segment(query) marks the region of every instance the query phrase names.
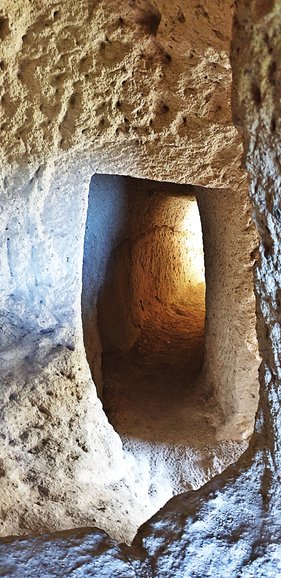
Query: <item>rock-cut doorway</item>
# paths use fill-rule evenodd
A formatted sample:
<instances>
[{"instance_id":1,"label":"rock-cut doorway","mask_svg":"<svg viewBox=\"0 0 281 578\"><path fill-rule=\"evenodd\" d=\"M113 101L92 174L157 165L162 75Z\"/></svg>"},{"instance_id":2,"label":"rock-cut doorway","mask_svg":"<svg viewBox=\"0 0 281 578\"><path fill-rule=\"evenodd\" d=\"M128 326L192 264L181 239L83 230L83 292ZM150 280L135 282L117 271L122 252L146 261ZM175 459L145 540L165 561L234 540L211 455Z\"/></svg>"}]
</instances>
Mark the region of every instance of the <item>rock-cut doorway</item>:
<instances>
[{"instance_id":1,"label":"rock-cut doorway","mask_svg":"<svg viewBox=\"0 0 281 578\"><path fill-rule=\"evenodd\" d=\"M157 442L184 443L194 436L193 426L198 429L198 406L202 406L202 383L201 376L204 358L205 296L204 256L200 216L195 195L192 187L124 177L96 175L92 181L93 195L89 204L85 244L83 300L85 346L90 366L106 413L113 426L122 436ZM209 436L213 429L208 425Z\"/></svg>"}]
</instances>

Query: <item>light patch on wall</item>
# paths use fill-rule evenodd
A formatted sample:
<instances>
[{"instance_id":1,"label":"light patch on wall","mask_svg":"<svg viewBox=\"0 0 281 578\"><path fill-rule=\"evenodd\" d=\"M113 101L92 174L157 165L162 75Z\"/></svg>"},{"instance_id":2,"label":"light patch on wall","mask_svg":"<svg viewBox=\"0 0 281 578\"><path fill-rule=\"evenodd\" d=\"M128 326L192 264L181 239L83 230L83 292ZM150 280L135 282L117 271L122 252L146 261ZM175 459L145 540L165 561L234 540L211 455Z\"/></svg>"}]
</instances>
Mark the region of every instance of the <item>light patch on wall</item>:
<instances>
[{"instance_id":1,"label":"light patch on wall","mask_svg":"<svg viewBox=\"0 0 281 578\"><path fill-rule=\"evenodd\" d=\"M186 212L182 225L182 228L186 235L184 241L186 249L186 258L190 276L193 284L198 285L205 282L204 252L203 249L202 235L201 220L196 199L195 199L187 205Z\"/></svg>"}]
</instances>

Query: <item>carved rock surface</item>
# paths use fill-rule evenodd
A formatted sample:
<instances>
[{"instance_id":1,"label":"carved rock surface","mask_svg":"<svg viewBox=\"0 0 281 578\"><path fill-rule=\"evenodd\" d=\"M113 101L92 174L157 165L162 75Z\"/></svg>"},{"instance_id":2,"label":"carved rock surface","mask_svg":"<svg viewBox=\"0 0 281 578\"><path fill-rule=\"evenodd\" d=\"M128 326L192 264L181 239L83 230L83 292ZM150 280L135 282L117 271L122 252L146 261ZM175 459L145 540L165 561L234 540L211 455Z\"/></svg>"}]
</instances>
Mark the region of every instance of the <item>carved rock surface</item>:
<instances>
[{"instance_id":1,"label":"carved rock surface","mask_svg":"<svg viewBox=\"0 0 281 578\"><path fill-rule=\"evenodd\" d=\"M91 171L125 174L158 179L161 164L161 180L193 183L214 187L235 186L244 174L240 165L241 145L231 119L230 98L231 69L228 56L231 25L231 2L207 1L202 6L193 0L187 4L159 2L125 2L118 0L113 5L107 1L83 0L76 2L32 2L4 0L2 22L1 63L2 127L1 165L27 164L36 169L49 158L65 159L70 148L73 156L83 155L83 165L91 165Z\"/></svg>"},{"instance_id":2,"label":"carved rock surface","mask_svg":"<svg viewBox=\"0 0 281 578\"><path fill-rule=\"evenodd\" d=\"M96 170L225 188L241 184L245 174L241 168L241 142L232 123L229 104L230 72L228 53L232 3L210 2L165 7L165 2L117 2L113 10L107 2L47 3L16 3L6 0L0 20L3 122L1 219L3 224L1 251L1 345L2 389L1 480L4 505L2 515L6 533L55 527L64 528L72 524L75 511L77 525L107 525L118 527L123 506L122 495L116 498L116 480L123 481L132 465L123 455L120 439L107 422L95 392L83 351L80 306L84 229L90 177ZM81 531L23 539L9 538L1 540L2 575L13 577L83 575L135 577L207 576L227 577L278 576L281 572L280 496L278 492L280 471L280 329L279 325L280 277L279 169L280 165L280 54L279 39L281 12L278 2L237 1L232 61L235 83L233 100L235 116L243 128L254 211L260 237L260 255L255 276L259 340L262 358L260 399L255 431L248 450L238 463L197 491L175 497L140 529L132 547L119 546L102 531ZM112 497L113 508L109 517L103 515L104 486ZM115 532L118 539L134 533L133 525ZM91 491L100 492L100 503L91 508ZM53 486L52 509L48 511L43 506ZM216 70L215 77L208 81L209 70ZM123 482L126 498L132 490ZM136 501L142 509L142 492ZM10 503L17 504L11 516Z\"/></svg>"}]
</instances>

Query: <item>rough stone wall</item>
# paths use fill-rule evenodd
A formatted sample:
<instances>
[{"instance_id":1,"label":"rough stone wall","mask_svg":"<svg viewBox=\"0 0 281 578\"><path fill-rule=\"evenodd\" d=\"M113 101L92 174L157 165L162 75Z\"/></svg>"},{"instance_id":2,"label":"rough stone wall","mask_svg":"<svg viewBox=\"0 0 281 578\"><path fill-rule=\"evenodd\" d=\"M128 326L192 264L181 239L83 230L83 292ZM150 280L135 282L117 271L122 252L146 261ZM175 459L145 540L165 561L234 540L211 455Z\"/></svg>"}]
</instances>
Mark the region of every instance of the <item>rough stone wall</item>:
<instances>
[{"instance_id":1,"label":"rough stone wall","mask_svg":"<svg viewBox=\"0 0 281 578\"><path fill-rule=\"evenodd\" d=\"M61 549L67 548L69 556L69 572L77 568L77 550L80 554L80 566L90 575L94 570L98 575L127 576L174 576L182 573L204 577L209 575L224 576L227 568L227 574L234 577L269 576L280 572L280 503L278 493L279 474L280 470L278 445L280 432L279 421L279 365L278 356L279 350L278 299L280 284L278 275L279 261L278 244L279 236L278 205L280 134L279 128L280 106L278 91L280 83L279 32L281 16L279 3L270 2L265 5L263 2L239 0L238 5L233 61L236 83L235 102L240 104L236 112L245 127L246 149L248 153L247 162L253 184L251 188L257 222L262 239L260 259L256 279L256 287L258 299L260 348L263 359L261 375L261 396L256 431L253 437L249 451L238 464L197 492L175 498L141 530L132 548L119 547L102 533L98 531L85 534L36 538L30 542L9 541L1 546L7 551L6 566L6 575L14 576L31 576L30 547L32 548L32 568L38 563L39 569L42 558L50 563L48 571L50 576L62 575L65 571L61 564ZM76 192L74 174L79 175L75 165L66 162L67 152L60 154L60 160L55 162L56 170L54 184L50 186L50 174L48 162L44 166L43 177L47 179L42 187L42 173L35 173L42 161L58 151L58 143L60 137L52 138L57 135L61 116L57 115L51 140L47 131L38 125L40 119L39 108L44 95L42 77L47 78L47 58L41 62L42 69L33 73L37 53L41 58L43 51L56 50L56 41L51 27L44 24L48 21L42 14L48 9L35 2L18 4L6 1L1 20L1 30L3 53L1 68L5 84L4 95L5 113L7 117L7 135L3 148L7 155L2 162L4 194L2 204L3 208L8 196L11 203L10 208L9 219L14 225L13 238L18 237L18 248L26 247L26 239L18 233L21 229L25 231L32 225L32 242L28 241L28 248L23 255L25 263L29 261L33 246L40 249L40 233L43 229L38 226L38 210L32 221L26 209L29 199L31 211L34 207L34 201L41 207L42 199L47 203L56 189L56 196L62 197L62 204L73 185ZM16 258L11 271L9 267L10 259L6 241L2 257L7 276L3 292L3 315L5 315L7 298L11 298L12 276L17 275L24 288L24 301L18 300L15 309L20 317L17 321L13 315L8 319L9 337L16 347L12 349L13 355L11 360L6 356L5 374L2 379L5 405L4 410L4 429L9 422L10 431L3 431L6 453L8 441L10 477L8 491L4 496L6 502L19 500L22 504L34 504L32 524L39 529L42 525L39 497L45 494L44 484L38 483L40 472L44 472L44 481L50 474L52 482L61 476L57 461L52 463L54 469L50 470L50 457L58 456L57 448L52 448L44 435L46 431L52 432L53 440L54 420L49 422L52 406L48 380L54 385L53 374L60 368L65 375L58 375L56 394L61 390L63 406L65 401L64 391L68 391L73 380L75 411L77 411L77 386L80 382L77 375L72 379L69 373L65 374L70 368L77 367L77 351L71 351L74 340L78 343L81 338L81 324L78 319L77 292L81 291L81 270L69 276L72 280L73 298L68 298L65 305L63 293L57 289L63 287L66 280L63 276L66 256L64 250L58 259L56 293L54 308L60 321L64 314L72 320L66 334L68 339L63 341L60 334L57 341L59 348L59 358L52 363L50 358L46 357L46 364L40 357L41 349L37 343L32 355L35 361L36 380L33 380L34 370L27 357L28 353L24 354L24 364L19 367L24 380L20 382L18 372L14 382L11 373L18 362L18 350L22 359L22 348L17 343L29 343L29 338L19 332L23 329L23 320L32 319L34 294L40 293L34 273L25 278L27 267L22 271L23 259ZM231 180L222 181L222 171L235 176L235 182L240 181L240 153L237 148L223 148L224 136L238 135L230 124L229 107L227 107L227 114L221 126L212 119L205 132L203 127L205 121L194 129L194 135L198 137L198 141L183 139L180 146L167 148L170 152L165 155L165 163L169 155L170 175L174 175L176 163L179 168L179 179L205 185L208 172L208 184L228 186ZM217 43L219 56L226 64L223 70L227 69L229 75L229 66L227 58L227 45L213 33L215 13L217 16L217 33L225 34L225 23L221 16L222 2L208 2L198 15L193 4L182 7L182 13L188 25L188 30L196 31L205 43L200 54L200 58L196 57L198 77L198 93L203 85L199 83L205 76L199 74L201 62L207 66L210 59L201 58L208 43L208 26L213 40ZM105 172L117 172L118 166L126 169L129 149L124 147L124 156L119 155L120 143L116 144L116 135L106 148L108 158L115 159L112 166L98 146L96 157L86 153L79 155L80 132L78 139L72 143L80 166L84 158L82 179L88 179L98 165L93 159L98 157L103 158ZM94 396L87 368L82 366L83 376L81 387L87 390L77 415L79 432L91 437L87 415L88 411L99 412L99 405ZM154 157L147 137L147 147L132 151L130 162L134 163L136 174L140 174L140 165L143 166L143 175L155 178L155 167L159 165L161 141ZM53 507L52 516L56 515L59 526L63 517L70 512L61 510L60 492L68 488L67 497L73 501L73 480L77 481L77 477L72 475L74 470L66 475L65 468L69 468L69 457L62 453L62 466L61 488L57 487L58 491ZM88 476L95 453L91 447L85 452L78 437L70 438L68 422L61 414L55 417L66 425L65 438L68 447L71 438L73 449L82 457L79 472ZM61 22L66 23L73 18L81 24L81 35L86 38L91 26L86 24L83 15L88 13L83 3L74 7L65 2L60 8L68 16ZM120 455L120 443L104 419L104 436L102 441L97 438L101 453L111 460L111 453L107 454L107 448L116 444L116 455ZM25 56L32 60L30 75L30 92L27 83L20 84L20 79L16 78L18 65L23 50ZM27 442L19 436L23 433L22 425L31 406L36 423L32 429L28 449L24 446ZM25 505L17 516L17 520L6 518L7 529L16 527L24 529L29 510ZM85 204L79 205L77 199L82 198L84 189L82 185L81 195L75 198L74 226L82 226L85 218ZM79 243L73 247L72 243L67 243L67 253L71 247L74 251L72 263L74 270L81 268L82 238L81 233ZM26 461L24 468L17 469L17 464L22 461L23 451L30 461L30 477L27 485L23 477L23 469L26 471ZM42 263L47 261L44 235L44 259L35 250L35 260L32 259L32 270L37 263L40 272ZM93 481L90 475L86 486L83 479L80 486L80 505ZM141 44L147 34L142 25L134 23L129 25L135 34L141 34ZM73 91L72 83L66 81L66 88L62 100L68 103ZM75 71L76 53L70 50L64 58L68 66L72 63ZM38 409L36 387L42 387L41 397L50 401ZM214 154L209 154L207 167L199 169L199 164L207 148ZM52 245L55 234L53 230L54 237L50 235L47 247L52 259ZM28 26L32 28L23 49L22 40ZM93 6L101 14L107 9L101 2ZM38 447L39 462L34 461L34 453L28 450ZM21 387L19 401L15 396L15 384ZM47 218L48 230L52 230L53 217ZM76 38L75 27L68 31L70 38ZM52 527L52 522L45 517L44 522L45 527ZM60 33L55 37L63 39L62 31L56 22L56 28ZM188 9L199 21L188 19ZM47 284L48 274L47 266L43 270L45 282ZM9 223L5 224L3 234L6 240ZM48 339L44 337L43 353L48 347ZM57 432L57 440L61 440L61 422ZM93 524L94 512L89 512L89 523ZM1 471L1 479L6 485L4 467ZM177 37L190 38L189 34L180 33ZM62 149L69 138L65 134L62 137L67 139L61 143ZM72 513L65 524L71 523L74 518ZM66 123L66 127L71 126L72 114ZM18 564L14 555L18 548L19 555ZM205 20L207 27L202 34L202 24ZM36 195L32 197L34 186L38 187ZM221 170L223 157L228 161ZM16 156L18 157L20 168L16 168ZM154 165L148 161L148 157L154 158ZM12 250L12 256L17 258L17 251ZM34 524L35 516L38 516L38 526ZM169 138L163 129L163 139ZM162 178L168 178L166 168ZM30 147L27 136L26 129L30 135ZM180 15L177 26L183 23ZM19 134L19 126L22 126L23 134ZM159 2L158 7L165 13L163 7ZM60 225L60 215L58 210L57 220ZM180 61L181 46L177 54ZM27 366L28 378L23 370ZM38 549L34 557L34 544ZM172 5L166 12L174 11ZM240 52L235 53L235 47L240 48ZM165 17L162 16L162 24L165 25ZM55 294L51 291L51 302ZM29 484L33 474L33 485ZM23 104L23 109L19 104L19 99ZM13 134L14 142L9 142ZM32 335L32 331L28 331L27 336ZM77 461L73 452L73 462ZM108 483L115 481L109 477ZM114 18L111 12L108 19ZM189 28L190 21L195 24ZM70 340L74 333L76 339ZM170 142L174 143L174 134ZM214 142L218 148L214 151ZM34 228L34 219L38 227ZM35 324L38 329L38 317ZM99 525L98 511L96 519ZM197 45L194 35L193 43ZM178 162L178 158L186 159ZM63 237L63 229L59 229ZM13 486L14 494L10 494ZM86 510L89 505L84 503ZM208 19L205 13L211 15ZM16 444L21 439L20 446ZM182 178L180 175L182 165ZM39 214L43 215L41 208ZM65 216L64 210L61 217ZM30 164L26 164L29 158ZM98 509L103 507L101 503Z\"/></svg>"},{"instance_id":2,"label":"rough stone wall","mask_svg":"<svg viewBox=\"0 0 281 578\"><path fill-rule=\"evenodd\" d=\"M214 396L224 415L224 423L218 435L222 439L247 439L253 430L254 418L258 401L258 390L257 377L260 360L257 352L256 334L255 297L252 289L254 256L257 248L257 238L253 228L251 217L252 212L246 187L242 187L235 191L225 190L211 190L194 187L200 209L204 241L206 286L206 308L205 347L203 385L207 395Z\"/></svg>"},{"instance_id":3,"label":"rough stone wall","mask_svg":"<svg viewBox=\"0 0 281 578\"><path fill-rule=\"evenodd\" d=\"M203 576L229 576L258 577L277 576L281 573L280 474L280 367L279 363L280 347L278 314L280 287L280 207L280 125L280 36L281 8L278 2L262 2L241 0L237 2L232 58L234 77L233 103L236 123L238 119L244 135L246 164L250 175L250 190L257 227L260 234L260 249L257 263L255 280L258 320L258 333L262 362L260 372L260 398L255 429L249 449L238 463L198 492L173 499L153 520L141 529L135 544L145 546L150 563L150 576L168 576L180 574Z\"/></svg>"},{"instance_id":4,"label":"rough stone wall","mask_svg":"<svg viewBox=\"0 0 281 578\"><path fill-rule=\"evenodd\" d=\"M111 251L122 241L126 227L126 221L128 209L128 195L122 177L111 175L100 175L96 174L91 180L89 191L85 232L83 262L82 312L84 341L87 358L100 398L102 398L102 391L103 387L101 371L101 349L100 336L97 324L97 304L98 296L106 276L106 270Z\"/></svg>"},{"instance_id":5,"label":"rough stone wall","mask_svg":"<svg viewBox=\"0 0 281 578\"><path fill-rule=\"evenodd\" d=\"M135 4L116 2L113 12L108 2L78 3L17 3L7 0L1 11L1 74L2 114L1 213L2 225L1 252L2 416L1 425L2 493L3 497L2 533L23 532L31 528L59 528L96 523L121 539L132 535L139 523L159 507L149 499L150 474L140 472L134 460L123 454L120 440L108 423L96 395L83 352L80 306L83 240L89 182L94 172L128 173L161 180L165 178L211 186L236 184L241 182L240 147L230 116L230 68L228 56L231 4L224 5L225 22L222 26L219 3L209 2L204 10L198 10L195 3L183 7L139 2ZM123 506L127 500L138 503L132 524L127 521ZM111 507L104 511L104 484ZM135 480L139 476L143 481L136 496ZM216 76L209 82L207 67ZM120 495L116 491L116 483L124 487Z\"/></svg>"},{"instance_id":6,"label":"rough stone wall","mask_svg":"<svg viewBox=\"0 0 281 578\"><path fill-rule=\"evenodd\" d=\"M186 3L152 2L145 0L127 3L117 0L113 4L105 0L53 2L3 0L2 9L1 70L2 136L1 167L9 165L8 174L15 162L29 165L31 176L50 158L66 159L71 148L71 155L82 156L84 165L91 165L91 172L126 174L159 179L158 165L162 158L161 180L190 182L208 186L235 186L243 176L239 163L241 145L231 119L230 100L230 66L228 56L232 9L232 1L209 0L201 6L196 0Z\"/></svg>"}]
</instances>

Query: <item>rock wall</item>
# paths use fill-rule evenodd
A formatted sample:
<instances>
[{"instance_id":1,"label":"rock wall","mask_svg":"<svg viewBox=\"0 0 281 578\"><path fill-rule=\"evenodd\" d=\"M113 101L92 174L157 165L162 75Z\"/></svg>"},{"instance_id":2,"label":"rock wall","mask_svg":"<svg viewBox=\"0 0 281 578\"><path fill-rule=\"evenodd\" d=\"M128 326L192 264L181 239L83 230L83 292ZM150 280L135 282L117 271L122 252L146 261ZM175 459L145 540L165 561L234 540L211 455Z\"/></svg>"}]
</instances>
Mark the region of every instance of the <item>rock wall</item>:
<instances>
[{"instance_id":1,"label":"rock wall","mask_svg":"<svg viewBox=\"0 0 281 578\"><path fill-rule=\"evenodd\" d=\"M253 279L253 267L257 246L257 239L251 219L251 209L246 188L242 188L234 192L229 190L212 190L194 187L200 209L204 242L206 277L206 317L203 386L207 396L214 396L223 413L224 423L218 435L220 439L247 439L253 430L254 418L258 401L258 390L257 377L260 360L257 349L256 334L255 297L252 289Z\"/></svg>"},{"instance_id":2,"label":"rock wall","mask_svg":"<svg viewBox=\"0 0 281 578\"><path fill-rule=\"evenodd\" d=\"M179 574L183 571L186 575L211 576L225 576L226 571L229 576L276 576L281 573L280 554L280 452L280 406L279 325L276 317L279 305L278 298L280 289L279 262L280 225L279 221L280 113L280 102L278 91L280 84L280 52L279 35L281 16L280 4L275 2L266 3L240 0L237 4L232 55L234 78L233 103L235 119L239 123L244 135L246 163L250 176L250 193L253 205L255 220L260 236L260 248L257 263L255 280L258 320L258 333L262 362L260 370L260 398L255 429L249 449L238 463L198 492L173 499L162 511L140 530L134 546L146 547L150 576L169 576Z\"/></svg>"},{"instance_id":3,"label":"rock wall","mask_svg":"<svg viewBox=\"0 0 281 578\"><path fill-rule=\"evenodd\" d=\"M82 296L81 300L83 324L84 341L87 358L100 398L102 398L103 385L101 371L101 349L100 336L97 324L97 302L99 293L105 280L108 261L112 251L122 240L126 230L126 223L128 208L128 198L122 177L111 175L100 175L96 174L91 180L88 197L87 214L84 244L83 263Z\"/></svg>"},{"instance_id":4,"label":"rock wall","mask_svg":"<svg viewBox=\"0 0 281 578\"><path fill-rule=\"evenodd\" d=\"M240 164L241 145L231 119L230 98L230 66L228 56L232 14L232 1L225 1L222 19L220 1L209 0L201 7L196 0L181 5L140 0L127 3L116 0L113 6L105 0L80 0L74 5L70 2L34 2L5 0L2 6L2 26L1 57L2 139L1 166L13 167L15 162L29 165L31 175L49 158L67 159L69 149L85 168L91 165L91 172L127 174L159 180L159 160L162 164L161 180L188 182L214 187L235 186L244 177Z\"/></svg>"},{"instance_id":5,"label":"rock wall","mask_svg":"<svg viewBox=\"0 0 281 578\"><path fill-rule=\"evenodd\" d=\"M230 73L228 54L231 5L219 2L166 7L164 3L116 3L116 13L104 2L49 5L23 2L18 4L6 0L0 22L3 56L1 60L3 117L2 208L2 264L1 303L3 346L2 400L1 467L4 533L95 524L110 531L114 525L117 539L133 534L133 526L120 529L120 512L135 483L114 499L116 485L132 465L123 456L119 438L109 426L96 397L82 351L82 331L79 306L82 272L83 230L86 217L86 189L95 170L161 179L182 181L208 187L225 187L241 185L241 142L231 122L229 99ZM68 552L68 573L83 568L84 574L161 577L178 575L217 576L264 576L280 574L279 425L279 232L279 94L280 77L279 32L281 14L278 2L237 1L232 65L235 75L234 110L243 127L254 210L260 238L260 254L255 276L260 350L262 356L260 400L255 432L248 451L239 462L199 490L174 498L140 530L131 549L119 546L99 531L46 536L20 542L16 539L2 542L1 549L6 552L5 575L28 575L37 564L42 576L62 576L61 552ZM126 54L139 90L125 88L128 110L120 126L123 105L117 79ZM111 78L115 105L106 103L106 111L115 109L111 116L99 116L96 106L102 103ZM155 94L161 98L161 115L153 117L156 127L146 134ZM140 138L123 128L139 115ZM78 60L95 83L83 84L78 73ZM104 516L104 486L112 497L114 507ZM95 126L111 118L105 132ZM49 102L49 89L54 81L53 102ZM135 503L141 504L143 495L140 490ZM42 568L42 559L50 565L46 572ZM206 69L214 71L210 83ZM73 243L73 230L79 232Z\"/></svg>"}]
</instances>

